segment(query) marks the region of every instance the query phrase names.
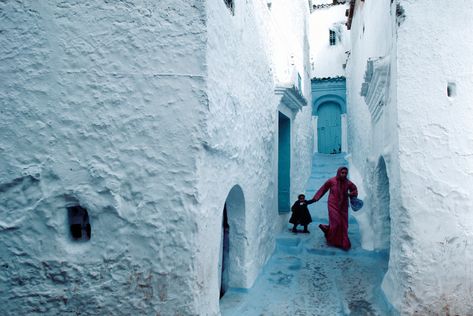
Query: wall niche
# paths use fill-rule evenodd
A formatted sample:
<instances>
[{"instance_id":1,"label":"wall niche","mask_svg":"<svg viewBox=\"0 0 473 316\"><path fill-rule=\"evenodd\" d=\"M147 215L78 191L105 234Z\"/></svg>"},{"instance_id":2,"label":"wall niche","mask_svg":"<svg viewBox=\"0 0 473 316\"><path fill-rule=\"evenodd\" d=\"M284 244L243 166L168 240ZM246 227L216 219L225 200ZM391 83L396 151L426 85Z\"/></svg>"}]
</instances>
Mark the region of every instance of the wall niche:
<instances>
[{"instance_id":1,"label":"wall niche","mask_svg":"<svg viewBox=\"0 0 473 316\"><path fill-rule=\"evenodd\" d=\"M77 241L86 241L90 240L91 236L91 227L88 213L86 209L79 205L76 205L67 207L69 228L70 236L72 240Z\"/></svg>"}]
</instances>

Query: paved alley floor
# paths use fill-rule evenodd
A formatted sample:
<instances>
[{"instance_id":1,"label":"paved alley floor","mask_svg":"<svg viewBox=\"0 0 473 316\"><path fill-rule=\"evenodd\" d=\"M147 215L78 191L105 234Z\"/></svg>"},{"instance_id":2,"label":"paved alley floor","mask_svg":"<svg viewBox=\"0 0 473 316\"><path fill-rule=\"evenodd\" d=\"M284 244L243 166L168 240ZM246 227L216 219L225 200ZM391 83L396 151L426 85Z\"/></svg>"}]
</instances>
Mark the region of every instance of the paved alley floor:
<instances>
[{"instance_id":1,"label":"paved alley floor","mask_svg":"<svg viewBox=\"0 0 473 316\"><path fill-rule=\"evenodd\" d=\"M289 229L278 236L276 249L252 288L248 290L238 290L230 289L220 301L222 316L256 315L279 315L391 315L380 287L388 262L388 253L367 251L361 248L358 226L354 218L350 218L349 227L349 236L352 243L352 250L346 251L327 246L323 234L317 226L321 223L327 223L327 196L310 207L314 222L309 226L310 234L292 233ZM313 169L306 191L308 200L325 180L335 175L337 167L346 163L341 155L315 155Z\"/></svg>"}]
</instances>

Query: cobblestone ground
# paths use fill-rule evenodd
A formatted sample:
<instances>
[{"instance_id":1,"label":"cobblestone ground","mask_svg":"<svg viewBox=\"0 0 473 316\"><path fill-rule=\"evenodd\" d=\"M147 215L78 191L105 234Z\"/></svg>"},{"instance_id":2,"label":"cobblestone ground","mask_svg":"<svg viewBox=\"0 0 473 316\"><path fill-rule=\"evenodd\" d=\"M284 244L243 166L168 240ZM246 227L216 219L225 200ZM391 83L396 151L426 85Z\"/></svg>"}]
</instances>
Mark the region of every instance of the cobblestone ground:
<instances>
[{"instance_id":1,"label":"cobblestone ground","mask_svg":"<svg viewBox=\"0 0 473 316\"><path fill-rule=\"evenodd\" d=\"M361 248L358 226L354 219L350 217L349 236L352 242L352 249L348 252L327 246L323 234L317 226L321 223L326 223L326 198L317 203L310 209L314 221L309 227L311 234L292 233L289 229L278 236L276 250L252 288L247 291L230 289L221 300L221 311L223 316L258 315L324 315L393 315L385 301L380 286L388 265L388 253L367 251ZM308 182L307 191L308 199L328 177L333 176L337 168L345 162L341 156L333 156L315 155L314 159L313 172Z\"/></svg>"}]
</instances>

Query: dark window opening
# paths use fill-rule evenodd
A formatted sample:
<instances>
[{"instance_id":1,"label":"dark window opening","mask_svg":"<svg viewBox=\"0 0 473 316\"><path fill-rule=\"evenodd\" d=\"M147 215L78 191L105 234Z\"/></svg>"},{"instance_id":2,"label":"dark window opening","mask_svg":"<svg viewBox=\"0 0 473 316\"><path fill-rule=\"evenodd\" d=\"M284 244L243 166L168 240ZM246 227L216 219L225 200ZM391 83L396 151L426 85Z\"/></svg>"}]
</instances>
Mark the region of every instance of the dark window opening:
<instances>
[{"instance_id":1,"label":"dark window opening","mask_svg":"<svg viewBox=\"0 0 473 316\"><path fill-rule=\"evenodd\" d=\"M447 96L450 97L455 97L456 95L456 84L452 82L449 82L447 85Z\"/></svg>"},{"instance_id":2,"label":"dark window opening","mask_svg":"<svg viewBox=\"0 0 473 316\"><path fill-rule=\"evenodd\" d=\"M78 205L67 208L68 212L68 216L70 231L71 236L73 240L80 241L86 241L90 240L91 236L91 225L90 225L88 213L86 209Z\"/></svg>"},{"instance_id":3,"label":"dark window opening","mask_svg":"<svg viewBox=\"0 0 473 316\"><path fill-rule=\"evenodd\" d=\"M229 9L231 12L233 16L234 14L234 1L232 0L224 0L224 1L226 5Z\"/></svg>"},{"instance_id":4,"label":"dark window opening","mask_svg":"<svg viewBox=\"0 0 473 316\"><path fill-rule=\"evenodd\" d=\"M223 242L222 261L221 280L220 295L220 299L223 297L228 288L229 270L229 231L230 227L228 222L226 202L224 206L222 226L223 232Z\"/></svg>"},{"instance_id":5,"label":"dark window opening","mask_svg":"<svg viewBox=\"0 0 473 316\"><path fill-rule=\"evenodd\" d=\"M336 45L336 35L335 31L331 30L329 30L329 38L330 44L331 46Z\"/></svg>"}]
</instances>

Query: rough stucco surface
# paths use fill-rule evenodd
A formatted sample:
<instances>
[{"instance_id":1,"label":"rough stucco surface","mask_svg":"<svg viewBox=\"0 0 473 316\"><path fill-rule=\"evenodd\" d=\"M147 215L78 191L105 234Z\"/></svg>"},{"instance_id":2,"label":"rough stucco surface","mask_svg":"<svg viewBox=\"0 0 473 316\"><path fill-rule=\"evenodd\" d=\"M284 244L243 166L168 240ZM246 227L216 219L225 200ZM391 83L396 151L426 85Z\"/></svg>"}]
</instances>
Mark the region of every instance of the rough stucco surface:
<instances>
[{"instance_id":1,"label":"rough stucco surface","mask_svg":"<svg viewBox=\"0 0 473 316\"><path fill-rule=\"evenodd\" d=\"M469 1L459 1L453 6L444 6L441 1L400 1L404 17L398 31L398 95L400 173L402 184L403 205L410 218L408 229L412 232L410 242L406 244L406 252L410 254L409 287L403 298L403 309L408 313L429 314L434 313L468 315L473 313L473 245L471 241L473 234L473 197L470 189L473 185L473 127L471 123L473 116L473 72L473 37L469 31L460 31L473 29L473 3ZM456 84L456 96L447 97L447 86L449 82Z\"/></svg>"},{"instance_id":2,"label":"rough stucco surface","mask_svg":"<svg viewBox=\"0 0 473 316\"><path fill-rule=\"evenodd\" d=\"M237 184L244 197L244 217L239 227L242 241L239 286L250 287L275 247L274 235L287 223L287 215L277 213L277 129L279 100L274 93L277 69L288 75L291 59L301 76L304 96L310 101L308 42L308 7L305 1L281 1L273 6L275 12L271 14L264 1L237 2L234 17L220 0L180 2L162 0L130 2L125 1L45 2L25 4L4 0L0 5L0 80L4 86L0 92L3 122L0 126L0 209L3 215L0 221L0 310L6 315L74 314L119 315L218 315L219 263L223 205L231 189ZM291 199L303 191L310 169L312 148L311 109L308 105L292 116ZM89 242L73 242L70 237L66 207L77 204L87 208L92 228L92 236ZM273 56L278 45L292 47L281 63ZM291 29L291 37L279 37L275 26ZM300 16L293 25L287 11Z\"/></svg>"},{"instance_id":3,"label":"rough stucco surface","mask_svg":"<svg viewBox=\"0 0 473 316\"><path fill-rule=\"evenodd\" d=\"M390 186L387 188L391 196L391 204L388 211L395 212L400 207L396 204L396 190L399 186L399 177L396 172L397 168L397 143L396 124L397 116L395 88L395 46L393 41L392 8L389 1L378 1L359 5L352 22L351 35L352 50L347 67L347 78L348 120L351 175L353 180L357 183L363 183L361 190L367 194L362 196L365 202L364 211L355 214L360 226L363 247L367 249L385 249L387 244L379 242L391 236L385 236L382 227L377 223L385 211L379 207L376 202L378 193L377 184L379 172L380 159L385 161ZM372 120L368 106L364 98L360 94L362 84L364 81L368 58L386 57L390 59L390 68L391 72L387 80L386 98L382 116L376 121Z\"/></svg>"},{"instance_id":4,"label":"rough stucco surface","mask_svg":"<svg viewBox=\"0 0 473 316\"><path fill-rule=\"evenodd\" d=\"M287 223L287 214L279 215L277 208L277 149L278 108L279 100L274 92L276 78L272 69L283 66L273 59L274 43L268 39L275 37L273 23L288 23L292 15L275 16L262 1L236 2L234 16L221 0L213 0L208 2L208 48L207 52L209 109L206 121L205 150L199 161L199 202L202 206L199 216L199 244L207 246L198 248L200 281L204 284L200 297L208 315L218 313L220 242L223 208L230 191L236 185L241 187L244 197L244 221L239 223L238 228L230 226L230 230L239 230L238 239L244 239L238 252L240 260L231 262L238 266L231 268L230 286L247 288L251 286L274 249L276 233ZM292 161L291 200L304 188L310 169L311 138L310 107L306 106L294 116L292 130ZM300 53L304 45L303 22L307 17L309 8L302 5L303 1L274 3L272 9L276 11L278 5L292 10L301 15L302 25L298 30L295 51L299 54L295 61L301 74L308 66L308 57ZM304 93L310 101L308 80L304 84ZM227 206L229 221L237 215Z\"/></svg>"},{"instance_id":5,"label":"rough stucco surface","mask_svg":"<svg viewBox=\"0 0 473 316\"><path fill-rule=\"evenodd\" d=\"M355 215L360 227L363 248L377 250L388 247L390 251L388 269L383 282L383 290L390 303L401 313L407 312L403 303L403 297L408 291L409 285L408 281L412 272L412 255L408 249L414 233L409 226L411 216L402 203L401 187L406 184L400 179L399 154L399 140L397 90L398 80L396 34L396 4L385 1L360 3L357 7L352 25L351 34L352 50L347 69L347 96L348 100L350 163L352 179L358 183L363 183L362 191L365 204L364 210ZM370 112L364 98L360 94L368 59L380 57L389 58L390 73L387 77L383 113L378 121L372 120ZM389 201L383 200L387 195L389 195Z\"/></svg>"},{"instance_id":6,"label":"rough stucco surface","mask_svg":"<svg viewBox=\"0 0 473 316\"><path fill-rule=\"evenodd\" d=\"M314 10L310 17L311 41L310 51L312 67L312 77L318 78L344 76L345 74L344 64L346 64L347 56L346 52L350 49L350 34L345 25L346 21L345 12L349 6L346 5L336 5ZM330 45L330 30L334 31L336 35L336 45Z\"/></svg>"},{"instance_id":7,"label":"rough stucco surface","mask_svg":"<svg viewBox=\"0 0 473 316\"><path fill-rule=\"evenodd\" d=\"M64 315L73 314L118 315L149 314L167 315L195 313L198 287L193 262L196 241L188 235L195 233L196 159L206 101L205 88L205 7L201 1L186 1L178 4L173 0L131 2L121 1L26 2L4 1L0 2L0 81L3 87L0 91L2 123L0 127L0 205L2 216L0 220L0 307L2 315ZM72 242L69 236L66 205L77 202L88 210L92 227L92 239L87 242Z\"/></svg>"},{"instance_id":8,"label":"rough stucco surface","mask_svg":"<svg viewBox=\"0 0 473 316\"><path fill-rule=\"evenodd\" d=\"M472 201L469 189L471 185L471 142L472 94L468 88L473 83L471 58L473 47L473 39L470 34L458 31L472 28L472 2L462 1L446 8L441 1L399 1L399 7L387 1L358 3L353 21L351 34L353 47L348 68L347 80L351 163L356 175L364 175L365 211L357 214L364 247L373 249L382 248L384 238L379 219L384 213L376 208L380 206L378 187L382 165L381 160L385 160L390 194L389 215L391 220L389 269L383 283L383 289L388 299L402 315L470 315L473 311L471 296L473 292L471 236L473 232ZM359 94L367 59L389 55L391 73L387 91L388 99L382 116L376 123L372 122L368 108ZM447 98L447 85L450 81L456 84L456 97Z\"/></svg>"},{"instance_id":9,"label":"rough stucco surface","mask_svg":"<svg viewBox=\"0 0 473 316\"><path fill-rule=\"evenodd\" d=\"M353 181L361 184L360 193L365 203L363 211L354 214L359 224L363 248L373 250L390 249L388 270L383 283L383 289L388 299L398 310L402 310L394 297L403 292L407 277L406 273L409 257L404 248L409 239L410 232L405 224L409 217L402 209L400 191L401 181L399 175L397 121L396 90L396 66L395 18L395 4L385 1L359 3L352 22L351 35L352 51L347 67L347 91L349 124L350 172ZM389 59L390 74L387 76L386 87L382 93L385 97L383 112L379 120L373 120L366 101L360 94L362 84L365 80L365 73L368 59L382 57Z\"/></svg>"}]
</instances>

